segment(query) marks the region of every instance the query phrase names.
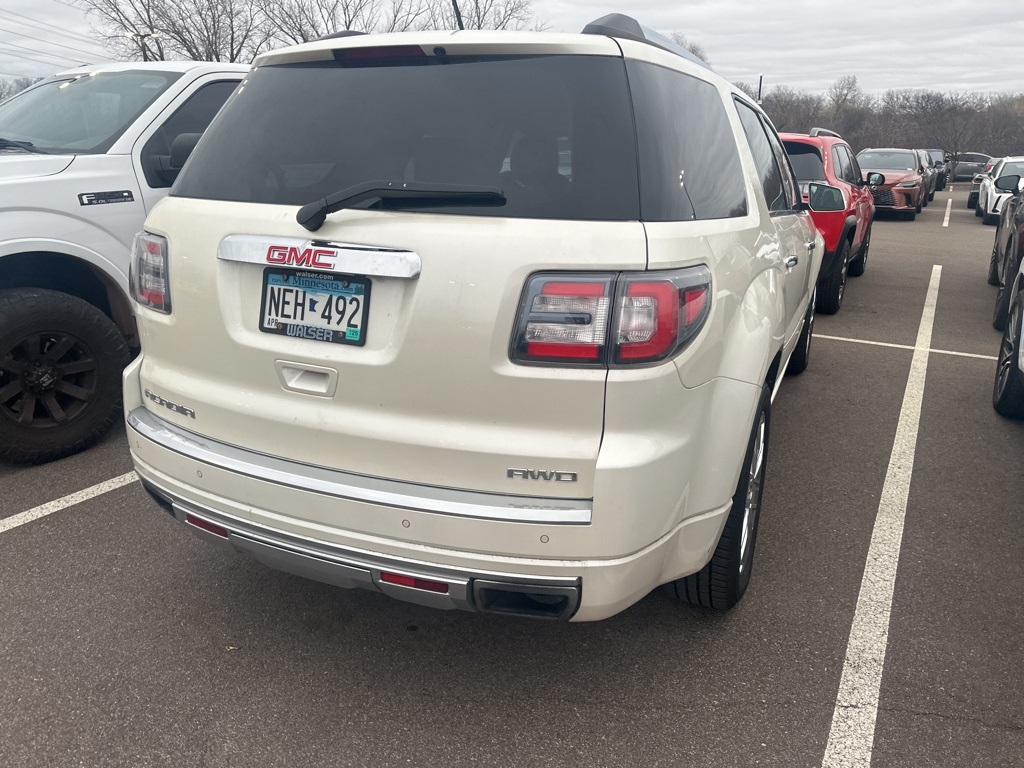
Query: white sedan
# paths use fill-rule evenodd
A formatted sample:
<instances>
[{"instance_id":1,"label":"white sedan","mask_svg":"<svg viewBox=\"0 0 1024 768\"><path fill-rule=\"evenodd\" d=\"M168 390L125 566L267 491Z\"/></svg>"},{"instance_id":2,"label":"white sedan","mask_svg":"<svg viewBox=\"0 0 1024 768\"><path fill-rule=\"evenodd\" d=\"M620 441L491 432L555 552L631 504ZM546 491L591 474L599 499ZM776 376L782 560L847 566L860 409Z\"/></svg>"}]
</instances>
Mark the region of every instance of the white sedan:
<instances>
[{"instance_id":1,"label":"white sedan","mask_svg":"<svg viewBox=\"0 0 1024 768\"><path fill-rule=\"evenodd\" d=\"M996 180L1003 176L1015 174L1024 177L1024 155L1000 158L989 173L982 175L978 196L976 212L981 215L984 224L994 224L998 222L1000 210L1005 200L1010 197L1011 193L997 189L994 184Z\"/></svg>"}]
</instances>

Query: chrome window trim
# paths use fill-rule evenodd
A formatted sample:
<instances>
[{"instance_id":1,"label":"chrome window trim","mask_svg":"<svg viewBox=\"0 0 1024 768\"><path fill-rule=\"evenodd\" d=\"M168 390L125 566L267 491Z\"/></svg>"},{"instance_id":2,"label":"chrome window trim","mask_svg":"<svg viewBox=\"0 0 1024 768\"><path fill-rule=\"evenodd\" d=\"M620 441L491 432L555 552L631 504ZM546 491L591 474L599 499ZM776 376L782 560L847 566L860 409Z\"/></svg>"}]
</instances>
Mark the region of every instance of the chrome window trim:
<instances>
[{"instance_id":1,"label":"chrome window trim","mask_svg":"<svg viewBox=\"0 0 1024 768\"><path fill-rule=\"evenodd\" d=\"M191 433L157 417L143 407L132 410L127 419L129 427L140 435L162 447L197 461L238 474L300 490L318 493L352 501L408 510L499 521L553 524L586 525L591 523L593 499L520 496L436 487L366 476L292 461L250 451Z\"/></svg>"}]
</instances>

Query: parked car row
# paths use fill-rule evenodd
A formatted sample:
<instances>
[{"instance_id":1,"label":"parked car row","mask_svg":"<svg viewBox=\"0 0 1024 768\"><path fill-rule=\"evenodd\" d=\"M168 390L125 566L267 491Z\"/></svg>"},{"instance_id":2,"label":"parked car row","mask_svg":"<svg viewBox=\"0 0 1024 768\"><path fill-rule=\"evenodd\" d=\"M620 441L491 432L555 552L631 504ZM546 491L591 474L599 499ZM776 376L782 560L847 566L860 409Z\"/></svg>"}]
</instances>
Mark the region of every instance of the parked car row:
<instances>
[{"instance_id":1,"label":"parked car row","mask_svg":"<svg viewBox=\"0 0 1024 768\"><path fill-rule=\"evenodd\" d=\"M993 310L993 327L1002 332L993 391L993 405L998 412L1009 417L1024 418L1024 356L1022 352L1022 316L1024 312L1024 179L1024 158L1005 158L993 164L997 170L986 177L987 185L991 186L991 195L1003 198L998 211L998 223L988 270L988 283L998 287Z\"/></svg>"}]
</instances>

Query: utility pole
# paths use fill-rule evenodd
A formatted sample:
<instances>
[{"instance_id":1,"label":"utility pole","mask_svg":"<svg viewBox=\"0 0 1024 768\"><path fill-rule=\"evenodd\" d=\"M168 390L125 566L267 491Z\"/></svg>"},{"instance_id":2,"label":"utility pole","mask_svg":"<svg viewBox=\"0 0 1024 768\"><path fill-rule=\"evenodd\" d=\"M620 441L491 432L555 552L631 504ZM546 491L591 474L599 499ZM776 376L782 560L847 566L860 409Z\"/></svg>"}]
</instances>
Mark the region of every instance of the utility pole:
<instances>
[{"instance_id":1,"label":"utility pole","mask_svg":"<svg viewBox=\"0 0 1024 768\"><path fill-rule=\"evenodd\" d=\"M141 33L139 32L126 32L128 37L138 42L144 63L151 60L149 50L146 41L147 38L156 37L156 33L152 32Z\"/></svg>"}]
</instances>

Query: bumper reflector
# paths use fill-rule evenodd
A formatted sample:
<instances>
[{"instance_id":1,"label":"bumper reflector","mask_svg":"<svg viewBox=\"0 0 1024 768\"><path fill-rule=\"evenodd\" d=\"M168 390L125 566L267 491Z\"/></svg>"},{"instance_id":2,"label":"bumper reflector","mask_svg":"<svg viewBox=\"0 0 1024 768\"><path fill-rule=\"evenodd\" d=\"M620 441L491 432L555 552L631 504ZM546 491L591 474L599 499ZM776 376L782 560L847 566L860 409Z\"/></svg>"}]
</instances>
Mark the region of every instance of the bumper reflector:
<instances>
[{"instance_id":1,"label":"bumper reflector","mask_svg":"<svg viewBox=\"0 0 1024 768\"><path fill-rule=\"evenodd\" d=\"M449 590L448 584L440 582L387 572L381 572L381 581L392 584L438 593L447 594Z\"/></svg>"},{"instance_id":2,"label":"bumper reflector","mask_svg":"<svg viewBox=\"0 0 1024 768\"><path fill-rule=\"evenodd\" d=\"M223 538L228 538L229 533L227 529L221 526L191 514L187 512L186 517L186 522L198 528Z\"/></svg>"}]
</instances>

